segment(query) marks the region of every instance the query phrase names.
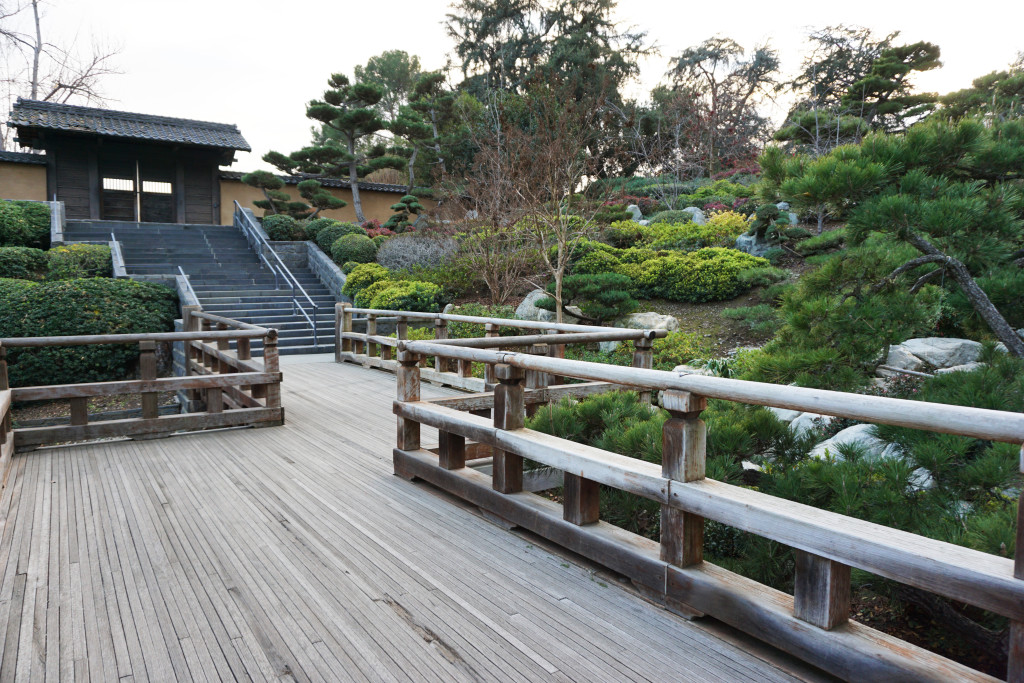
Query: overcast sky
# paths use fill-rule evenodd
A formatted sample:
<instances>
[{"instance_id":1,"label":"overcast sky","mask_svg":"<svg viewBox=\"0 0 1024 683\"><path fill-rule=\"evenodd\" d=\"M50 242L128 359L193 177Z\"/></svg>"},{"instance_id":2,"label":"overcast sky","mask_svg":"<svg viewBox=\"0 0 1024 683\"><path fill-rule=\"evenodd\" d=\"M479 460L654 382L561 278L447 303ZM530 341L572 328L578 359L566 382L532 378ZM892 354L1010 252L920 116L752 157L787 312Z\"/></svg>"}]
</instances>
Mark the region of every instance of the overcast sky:
<instances>
[{"instance_id":1,"label":"overcast sky","mask_svg":"<svg viewBox=\"0 0 1024 683\"><path fill-rule=\"evenodd\" d=\"M122 47L118 60L124 73L103 82L110 108L238 124L254 153L237 155L236 171L265 166L259 159L269 148L288 153L308 143L310 123L304 116L305 102L322 94L328 74L341 71L351 76L353 67L388 49L400 49L419 56L424 69L441 68L452 45L443 28L448 0L287 0L233 0L45 0L44 40L75 38L85 47L94 36ZM666 0L619 0L619 20L646 30L661 54L641 63L641 79L629 92L639 97L662 78L671 57L715 34L729 36L745 47L766 41L779 50L786 74L799 68L808 29L843 23L867 26L880 35L899 29L903 41L929 40L941 46L944 67L917 77L918 89L943 93L968 86L973 78L1005 67L1024 46L1024 1L996 0L972 6L958 3L955 13L937 2L863 0L853 3L735 1L691 3Z\"/></svg>"}]
</instances>

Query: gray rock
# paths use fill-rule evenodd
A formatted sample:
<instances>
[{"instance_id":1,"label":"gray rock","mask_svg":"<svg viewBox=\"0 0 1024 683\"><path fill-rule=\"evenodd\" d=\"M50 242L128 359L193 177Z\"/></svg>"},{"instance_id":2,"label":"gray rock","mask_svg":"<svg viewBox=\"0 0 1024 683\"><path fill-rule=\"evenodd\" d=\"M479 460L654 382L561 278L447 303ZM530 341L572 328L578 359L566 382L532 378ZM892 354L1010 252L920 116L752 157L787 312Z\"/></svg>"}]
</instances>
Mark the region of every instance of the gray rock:
<instances>
[{"instance_id":1,"label":"gray rock","mask_svg":"<svg viewBox=\"0 0 1024 683\"><path fill-rule=\"evenodd\" d=\"M1008 349L1003 342L999 342L995 347L995 351L1002 353L1008 353ZM1019 329L1015 332L1024 339L1024 328Z\"/></svg>"},{"instance_id":2,"label":"gray rock","mask_svg":"<svg viewBox=\"0 0 1024 683\"><path fill-rule=\"evenodd\" d=\"M937 368L947 368L977 361L983 346L978 342L964 339L931 337L925 338L910 339L898 345L904 350Z\"/></svg>"},{"instance_id":3,"label":"gray rock","mask_svg":"<svg viewBox=\"0 0 1024 683\"><path fill-rule=\"evenodd\" d=\"M616 350L622 342L616 341L606 341L604 342L599 342L599 350L603 353L610 353Z\"/></svg>"},{"instance_id":4,"label":"gray rock","mask_svg":"<svg viewBox=\"0 0 1024 683\"><path fill-rule=\"evenodd\" d=\"M843 430L839 432L832 437L816 445L810 453L811 457L820 459L825 457L827 452L838 460L843 459L839 451L839 446L854 445L859 446L865 450L865 457L873 461L884 458L893 458L902 457L902 453L897 446L882 441L874 435L874 426L869 424L858 424Z\"/></svg>"},{"instance_id":5,"label":"gray rock","mask_svg":"<svg viewBox=\"0 0 1024 683\"><path fill-rule=\"evenodd\" d=\"M635 204L631 204L626 207L626 211L631 214L632 220L639 221L643 219L643 215L639 207Z\"/></svg>"},{"instance_id":6,"label":"gray rock","mask_svg":"<svg viewBox=\"0 0 1024 683\"><path fill-rule=\"evenodd\" d=\"M936 374L944 374L956 372L971 372L988 366L987 364L979 362L971 362L964 364L947 368L941 368L936 370Z\"/></svg>"},{"instance_id":7,"label":"gray rock","mask_svg":"<svg viewBox=\"0 0 1024 683\"><path fill-rule=\"evenodd\" d=\"M475 220L479 217L479 213L475 210L470 210L466 212L465 217L468 220Z\"/></svg>"},{"instance_id":8,"label":"gray rock","mask_svg":"<svg viewBox=\"0 0 1024 683\"><path fill-rule=\"evenodd\" d=\"M788 212L789 226L796 226L799 222L799 218L797 214L793 212Z\"/></svg>"},{"instance_id":9,"label":"gray rock","mask_svg":"<svg viewBox=\"0 0 1024 683\"><path fill-rule=\"evenodd\" d=\"M900 345L890 345L884 365L905 370L920 371L924 368L925 362ZM901 374L890 370L879 368L875 373L881 377L889 377Z\"/></svg>"},{"instance_id":10,"label":"gray rock","mask_svg":"<svg viewBox=\"0 0 1024 683\"><path fill-rule=\"evenodd\" d=\"M675 331L679 329L679 319L673 316L660 314L653 312L639 312L622 317L615 322L615 327L631 329L645 329Z\"/></svg>"},{"instance_id":11,"label":"gray rock","mask_svg":"<svg viewBox=\"0 0 1024 683\"><path fill-rule=\"evenodd\" d=\"M686 207L681 211L691 214L691 220L698 225L704 225L706 222L706 218L702 210L696 207Z\"/></svg>"},{"instance_id":12,"label":"gray rock","mask_svg":"<svg viewBox=\"0 0 1024 683\"><path fill-rule=\"evenodd\" d=\"M425 228L429 226L429 222L426 216L427 215L419 214L413 224L413 227L418 229Z\"/></svg>"},{"instance_id":13,"label":"gray rock","mask_svg":"<svg viewBox=\"0 0 1024 683\"><path fill-rule=\"evenodd\" d=\"M553 313L537 307L536 304L537 301L548 296L547 292L542 289L536 289L529 293L515 310L515 317L524 320L532 320L537 321L545 318L540 317L545 314L553 316Z\"/></svg>"},{"instance_id":14,"label":"gray rock","mask_svg":"<svg viewBox=\"0 0 1024 683\"><path fill-rule=\"evenodd\" d=\"M450 303L444 307L444 308L442 312L444 314L451 314L454 312L455 306L454 304Z\"/></svg>"},{"instance_id":15,"label":"gray rock","mask_svg":"<svg viewBox=\"0 0 1024 683\"><path fill-rule=\"evenodd\" d=\"M774 407L768 407L768 410L774 414L781 422L790 423L802 414L801 411L791 410Z\"/></svg>"},{"instance_id":16,"label":"gray rock","mask_svg":"<svg viewBox=\"0 0 1024 683\"><path fill-rule=\"evenodd\" d=\"M791 205L787 202L778 202L776 205L779 210L785 212L789 211Z\"/></svg>"},{"instance_id":17,"label":"gray rock","mask_svg":"<svg viewBox=\"0 0 1024 683\"><path fill-rule=\"evenodd\" d=\"M635 221L640 225L645 227L650 225L651 224L650 220L644 219L641 220Z\"/></svg>"},{"instance_id":18,"label":"gray rock","mask_svg":"<svg viewBox=\"0 0 1024 683\"><path fill-rule=\"evenodd\" d=\"M679 375L692 375L713 376L714 374L710 369L706 368L698 367L687 365L680 365L673 368L673 372Z\"/></svg>"},{"instance_id":19,"label":"gray rock","mask_svg":"<svg viewBox=\"0 0 1024 683\"><path fill-rule=\"evenodd\" d=\"M836 418L830 416L808 412L801 414L790 422L790 429L798 436L803 436L822 425L829 423Z\"/></svg>"},{"instance_id":20,"label":"gray rock","mask_svg":"<svg viewBox=\"0 0 1024 683\"><path fill-rule=\"evenodd\" d=\"M774 246L769 242L764 240L758 240L755 235L744 234L739 236L736 240L735 247L738 250L755 256L762 257Z\"/></svg>"}]
</instances>

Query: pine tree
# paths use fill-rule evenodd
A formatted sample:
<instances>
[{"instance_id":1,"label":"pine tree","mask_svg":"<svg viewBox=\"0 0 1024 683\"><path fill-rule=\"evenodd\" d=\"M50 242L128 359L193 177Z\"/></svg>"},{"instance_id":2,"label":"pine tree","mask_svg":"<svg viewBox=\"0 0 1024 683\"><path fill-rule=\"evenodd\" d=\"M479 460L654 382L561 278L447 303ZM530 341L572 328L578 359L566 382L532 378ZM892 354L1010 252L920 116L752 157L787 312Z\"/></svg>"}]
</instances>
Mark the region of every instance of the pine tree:
<instances>
[{"instance_id":1,"label":"pine tree","mask_svg":"<svg viewBox=\"0 0 1024 683\"><path fill-rule=\"evenodd\" d=\"M333 74L328 81L329 89L325 91L322 100L312 100L307 107L307 117L320 123L327 134L322 142L285 155L277 152L269 152L263 159L291 176L298 173L318 178L347 178L351 188L356 217L359 222L365 221L359 193L359 177L381 168L399 168L406 163L401 157L387 153L385 146L377 144L366 145L360 144L387 126L376 107L383 97L382 89L373 83L351 83L344 74Z\"/></svg>"},{"instance_id":2,"label":"pine tree","mask_svg":"<svg viewBox=\"0 0 1024 683\"><path fill-rule=\"evenodd\" d=\"M394 136L405 143L404 147L394 151L401 156L408 158L408 182L406 193L410 194L413 190L415 183L415 167L419 153L423 148L434 140L432 128L422 117L417 110L408 105L402 105L396 118L389 127Z\"/></svg>"},{"instance_id":3,"label":"pine tree","mask_svg":"<svg viewBox=\"0 0 1024 683\"><path fill-rule=\"evenodd\" d=\"M841 103L846 110L862 118L874 129L893 131L903 130L908 124L932 111L938 99L935 93L913 93L910 78L913 73L930 70L941 66L939 46L922 41L917 43L884 49L867 74L849 87Z\"/></svg>"},{"instance_id":4,"label":"pine tree","mask_svg":"<svg viewBox=\"0 0 1024 683\"><path fill-rule=\"evenodd\" d=\"M264 210L266 214L273 215L277 214L286 215L300 219L307 217L310 213L310 206L300 201L293 201L290 195L282 190L285 184L284 180L270 172L261 170L243 175L241 179L244 184L261 190L264 196L264 200L254 200L253 205Z\"/></svg>"}]
</instances>

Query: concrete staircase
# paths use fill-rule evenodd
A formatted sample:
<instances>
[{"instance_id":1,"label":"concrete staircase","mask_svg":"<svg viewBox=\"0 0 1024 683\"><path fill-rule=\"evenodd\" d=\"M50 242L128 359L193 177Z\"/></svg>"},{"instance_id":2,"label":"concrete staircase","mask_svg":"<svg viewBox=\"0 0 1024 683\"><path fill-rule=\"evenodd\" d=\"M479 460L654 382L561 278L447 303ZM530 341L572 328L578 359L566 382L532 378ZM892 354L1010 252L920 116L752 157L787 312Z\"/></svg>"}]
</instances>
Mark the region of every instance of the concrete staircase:
<instances>
[{"instance_id":1,"label":"concrete staircase","mask_svg":"<svg viewBox=\"0 0 1024 683\"><path fill-rule=\"evenodd\" d=\"M292 273L319 308L316 317L318 343L314 345L312 329L305 317L292 306L291 289L282 281L276 290L274 275L265 269L240 230L232 226L164 224L102 221L68 221L65 230L65 242L109 242L111 233L121 242L126 269L130 276L177 274L179 265L188 276L204 311L249 323L278 329L280 354L321 353L334 351L334 298L307 266L291 268ZM307 301L296 291L297 296L312 318L313 312ZM261 343L253 341L253 354L261 353Z\"/></svg>"}]
</instances>

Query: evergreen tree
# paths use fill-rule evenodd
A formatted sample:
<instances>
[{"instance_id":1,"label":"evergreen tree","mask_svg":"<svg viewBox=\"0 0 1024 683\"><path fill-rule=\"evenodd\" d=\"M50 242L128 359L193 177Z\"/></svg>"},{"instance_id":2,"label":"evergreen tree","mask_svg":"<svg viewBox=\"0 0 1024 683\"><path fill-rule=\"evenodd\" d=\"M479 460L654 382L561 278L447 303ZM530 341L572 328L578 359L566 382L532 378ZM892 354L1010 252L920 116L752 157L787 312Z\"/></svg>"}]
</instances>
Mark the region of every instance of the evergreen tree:
<instances>
[{"instance_id":1,"label":"evergreen tree","mask_svg":"<svg viewBox=\"0 0 1024 683\"><path fill-rule=\"evenodd\" d=\"M925 42L919 42L914 44L885 48L864 77L850 85L842 101L843 107L851 113L864 119L871 128L892 131L904 130L907 125L927 114L934 109L938 98L934 93L913 93L910 78L913 73L925 71L941 66L939 46Z\"/></svg>"},{"instance_id":2,"label":"evergreen tree","mask_svg":"<svg viewBox=\"0 0 1024 683\"><path fill-rule=\"evenodd\" d=\"M813 47L803 61L802 70L787 87L800 97L796 109L821 109L834 112L839 109L844 97L852 85L866 76L883 51L889 47L899 32L895 32L877 40L868 28L839 24L812 31L807 38Z\"/></svg>"},{"instance_id":3,"label":"evergreen tree","mask_svg":"<svg viewBox=\"0 0 1024 683\"><path fill-rule=\"evenodd\" d=\"M378 106L386 116L388 121L394 121L398 115L400 106L407 104L420 75L420 64L418 56L410 55L402 50L388 50L379 55L369 58L365 66L357 65L354 69L354 77L357 82L376 84L381 87L383 94Z\"/></svg>"},{"instance_id":4,"label":"evergreen tree","mask_svg":"<svg viewBox=\"0 0 1024 683\"><path fill-rule=\"evenodd\" d=\"M394 151L399 155L408 158L408 177L407 194L412 193L415 183L415 166L420 150L433 141L432 127L421 116L417 110L408 105L402 105L397 116L389 127L395 137L403 141L406 146Z\"/></svg>"},{"instance_id":5,"label":"evergreen tree","mask_svg":"<svg viewBox=\"0 0 1024 683\"><path fill-rule=\"evenodd\" d=\"M455 95L445 87L446 78L443 72L437 71L421 75L414 86L409 105L430 126L431 134L429 143L433 147L436 157L438 169L442 175L447 172L445 158L442 152L442 129L453 120Z\"/></svg>"},{"instance_id":6,"label":"evergreen tree","mask_svg":"<svg viewBox=\"0 0 1024 683\"><path fill-rule=\"evenodd\" d=\"M300 201L293 201L290 195L282 190L285 185L285 181L271 172L259 170L243 175L241 179L244 184L261 190L264 196L264 200L254 200L253 205L264 210L265 214L272 215L281 214L300 219L308 216L310 212L310 206Z\"/></svg>"},{"instance_id":7,"label":"evergreen tree","mask_svg":"<svg viewBox=\"0 0 1024 683\"><path fill-rule=\"evenodd\" d=\"M309 205L313 210L306 218L315 219L322 210L336 210L344 207L348 205L346 201L335 197L328 191L324 189L321 183L314 179L308 179L298 183L297 188L301 196Z\"/></svg>"},{"instance_id":8,"label":"evergreen tree","mask_svg":"<svg viewBox=\"0 0 1024 683\"><path fill-rule=\"evenodd\" d=\"M937 111L938 115L957 119L969 116L979 116L992 120L1003 120L1024 117L1024 53L1020 54L1018 61L1007 70L994 72L975 79L970 88L950 93L940 98L942 107Z\"/></svg>"},{"instance_id":9,"label":"evergreen tree","mask_svg":"<svg viewBox=\"0 0 1024 683\"><path fill-rule=\"evenodd\" d=\"M400 168L406 162L402 157L387 153L385 146L378 144L360 146L371 136L387 127L376 107L383 95L382 89L373 83L351 83L344 74L333 74L328 81L329 89L324 92L323 99L311 101L307 107L307 117L319 122L329 133L326 140L287 155L271 151L263 159L289 175L300 173L319 178L347 178L351 188L356 217L359 222L365 221L359 193L359 177L381 168Z\"/></svg>"},{"instance_id":10,"label":"evergreen tree","mask_svg":"<svg viewBox=\"0 0 1024 683\"><path fill-rule=\"evenodd\" d=\"M397 233L401 233L407 231L411 224L410 217L419 215L424 209L418 198L413 195L405 195L395 204L390 207L394 213L382 227L387 228Z\"/></svg>"}]
</instances>

